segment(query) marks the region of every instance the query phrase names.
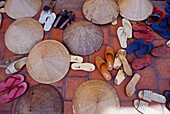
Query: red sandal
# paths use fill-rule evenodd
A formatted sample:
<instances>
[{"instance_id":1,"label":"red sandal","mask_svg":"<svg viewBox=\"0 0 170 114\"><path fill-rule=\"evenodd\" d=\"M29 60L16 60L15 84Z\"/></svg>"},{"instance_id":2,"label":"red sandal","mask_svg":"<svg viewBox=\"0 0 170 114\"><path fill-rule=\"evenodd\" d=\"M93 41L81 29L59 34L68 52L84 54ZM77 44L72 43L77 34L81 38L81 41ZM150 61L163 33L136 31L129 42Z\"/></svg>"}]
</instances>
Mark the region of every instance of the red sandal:
<instances>
[{"instance_id":1,"label":"red sandal","mask_svg":"<svg viewBox=\"0 0 170 114\"><path fill-rule=\"evenodd\" d=\"M146 57L148 58L143 58L135 59L132 63L132 68L135 70L140 70L152 64L152 61L150 57Z\"/></svg>"}]
</instances>

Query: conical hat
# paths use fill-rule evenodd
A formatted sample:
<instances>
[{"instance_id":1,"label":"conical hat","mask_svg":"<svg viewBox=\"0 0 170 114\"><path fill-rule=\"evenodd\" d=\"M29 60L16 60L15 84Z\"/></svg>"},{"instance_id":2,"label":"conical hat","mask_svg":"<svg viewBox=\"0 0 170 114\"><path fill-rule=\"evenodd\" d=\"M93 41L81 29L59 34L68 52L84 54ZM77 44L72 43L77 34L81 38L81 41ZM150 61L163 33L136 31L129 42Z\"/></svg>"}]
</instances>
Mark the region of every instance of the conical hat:
<instances>
[{"instance_id":1,"label":"conical hat","mask_svg":"<svg viewBox=\"0 0 170 114\"><path fill-rule=\"evenodd\" d=\"M88 55L92 54L92 53L100 48L102 44L104 36L102 30L98 26L93 24L93 23L83 20L81 21L75 22L68 26L64 32L63 37L64 42L69 49L73 54L80 55Z\"/></svg>"},{"instance_id":2,"label":"conical hat","mask_svg":"<svg viewBox=\"0 0 170 114\"><path fill-rule=\"evenodd\" d=\"M9 16L14 19L17 19L23 17L32 17L36 15L39 11L41 7L42 2L40 1L42 0L7 0L5 4L5 11L7 14Z\"/></svg>"},{"instance_id":3,"label":"conical hat","mask_svg":"<svg viewBox=\"0 0 170 114\"><path fill-rule=\"evenodd\" d=\"M28 72L32 78L38 82L42 83L49 84L56 82L60 80L65 76L69 69L70 61L70 57L69 53L65 47L64 46L64 45L57 41L53 40L44 40L33 47L33 48L30 52L27 59L26 65Z\"/></svg>"},{"instance_id":4,"label":"conical hat","mask_svg":"<svg viewBox=\"0 0 170 114\"><path fill-rule=\"evenodd\" d=\"M40 84L29 88L27 92L20 98L19 99L16 105L15 110L15 114L63 114L63 101L61 96L57 89L56 89L52 86L48 85L44 85Z\"/></svg>"},{"instance_id":5,"label":"conical hat","mask_svg":"<svg viewBox=\"0 0 170 114\"><path fill-rule=\"evenodd\" d=\"M119 100L116 90L113 87L113 86L106 82L101 80L89 80L91 81L87 81L81 84L76 91L73 98L73 108L75 112L75 114L119 114L120 103Z\"/></svg>"},{"instance_id":6,"label":"conical hat","mask_svg":"<svg viewBox=\"0 0 170 114\"><path fill-rule=\"evenodd\" d=\"M43 29L40 23L36 20L32 18L21 18L19 19L18 19L10 25L5 34L5 43L8 49L14 53L20 54L24 54L29 52L35 44L42 40L43 38L43 33L44 35Z\"/></svg>"},{"instance_id":7,"label":"conical hat","mask_svg":"<svg viewBox=\"0 0 170 114\"><path fill-rule=\"evenodd\" d=\"M119 8L115 0L86 0L86 1L83 6L83 13L86 19L96 24L106 24L111 22L117 18L119 13Z\"/></svg>"},{"instance_id":8,"label":"conical hat","mask_svg":"<svg viewBox=\"0 0 170 114\"><path fill-rule=\"evenodd\" d=\"M133 21L141 21L146 19L151 15L153 10L153 6L150 0L118 0L118 4L120 8L120 14L121 16Z\"/></svg>"}]
</instances>

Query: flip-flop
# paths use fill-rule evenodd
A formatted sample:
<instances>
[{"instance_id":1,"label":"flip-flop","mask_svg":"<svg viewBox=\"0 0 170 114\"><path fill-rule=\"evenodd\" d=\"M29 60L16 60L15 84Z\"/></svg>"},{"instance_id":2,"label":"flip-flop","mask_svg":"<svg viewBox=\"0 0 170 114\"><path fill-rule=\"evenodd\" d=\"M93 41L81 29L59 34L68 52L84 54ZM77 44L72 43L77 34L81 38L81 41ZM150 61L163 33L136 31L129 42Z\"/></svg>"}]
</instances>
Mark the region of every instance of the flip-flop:
<instances>
[{"instance_id":1,"label":"flip-flop","mask_svg":"<svg viewBox=\"0 0 170 114\"><path fill-rule=\"evenodd\" d=\"M122 23L124 30L124 31L127 35L127 38L132 38L132 26L129 20L128 20L124 18L122 19Z\"/></svg>"},{"instance_id":2,"label":"flip-flop","mask_svg":"<svg viewBox=\"0 0 170 114\"><path fill-rule=\"evenodd\" d=\"M140 75L139 74L135 74L130 81L126 86L126 94L127 96L131 96L135 93L136 89L136 85L140 79Z\"/></svg>"},{"instance_id":3,"label":"flip-flop","mask_svg":"<svg viewBox=\"0 0 170 114\"><path fill-rule=\"evenodd\" d=\"M132 76L132 69L127 60L125 56L121 55L119 55L120 61L121 61L123 65L123 69L126 75L131 76Z\"/></svg>"},{"instance_id":4,"label":"flip-flop","mask_svg":"<svg viewBox=\"0 0 170 114\"><path fill-rule=\"evenodd\" d=\"M71 59L70 62L78 63L82 63L83 61L83 57L79 56L71 55Z\"/></svg>"},{"instance_id":5,"label":"flip-flop","mask_svg":"<svg viewBox=\"0 0 170 114\"><path fill-rule=\"evenodd\" d=\"M169 13L170 13L170 6L166 6L165 9L166 12Z\"/></svg>"},{"instance_id":6,"label":"flip-flop","mask_svg":"<svg viewBox=\"0 0 170 114\"><path fill-rule=\"evenodd\" d=\"M74 63L71 65L71 69L76 70L82 70L91 72L95 70L95 66L91 63Z\"/></svg>"},{"instance_id":7,"label":"flip-flop","mask_svg":"<svg viewBox=\"0 0 170 114\"><path fill-rule=\"evenodd\" d=\"M134 100L134 106L136 110L143 114L158 114L160 113L155 110L149 107L149 103L145 101L141 100Z\"/></svg>"},{"instance_id":8,"label":"flip-flop","mask_svg":"<svg viewBox=\"0 0 170 114\"><path fill-rule=\"evenodd\" d=\"M163 29L161 28L166 29L168 26L168 21L170 17L170 14L167 14L162 20L159 25L159 28Z\"/></svg>"},{"instance_id":9,"label":"flip-flop","mask_svg":"<svg viewBox=\"0 0 170 114\"><path fill-rule=\"evenodd\" d=\"M0 67L5 68L6 68L12 63L18 60L19 59L20 59L24 56L15 56L7 58L6 58L1 61L0 62Z\"/></svg>"},{"instance_id":10,"label":"flip-flop","mask_svg":"<svg viewBox=\"0 0 170 114\"><path fill-rule=\"evenodd\" d=\"M141 90L138 94L138 96L139 98L149 102L154 101L160 103L165 103L166 102L166 98L162 95L151 91L152 90Z\"/></svg>"},{"instance_id":11,"label":"flip-flop","mask_svg":"<svg viewBox=\"0 0 170 114\"><path fill-rule=\"evenodd\" d=\"M170 45L168 46L167 44L163 44L165 45L162 45L153 49L151 52L153 56L158 57L160 57L164 55L169 51L170 51Z\"/></svg>"},{"instance_id":12,"label":"flip-flop","mask_svg":"<svg viewBox=\"0 0 170 114\"><path fill-rule=\"evenodd\" d=\"M21 70L21 68L23 68L26 63L26 61L27 57L23 57L25 58L22 58L12 63L6 68L5 73L8 74L12 74L17 72Z\"/></svg>"},{"instance_id":13,"label":"flip-flop","mask_svg":"<svg viewBox=\"0 0 170 114\"><path fill-rule=\"evenodd\" d=\"M145 55L149 54L152 50L154 47L153 43L149 42L148 44L143 45L143 47L142 47L136 51L135 52L136 56L139 57L143 57Z\"/></svg>"},{"instance_id":14,"label":"flip-flop","mask_svg":"<svg viewBox=\"0 0 170 114\"><path fill-rule=\"evenodd\" d=\"M65 18L63 19L67 18L64 16L69 12L67 10L63 9L57 14L56 13L56 18L54 24L53 22L53 27L58 28L59 28L59 27L61 24L61 19Z\"/></svg>"},{"instance_id":15,"label":"flip-flop","mask_svg":"<svg viewBox=\"0 0 170 114\"><path fill-rule=\"evenodd\" d=\"M152 64L152 61L150 57L146 57L148 58L141 58L135 59L132 63L132 68L135 70L140 70Z\"/></svg>"},{"instance_id":16,"label":"flip-flop","mask_svg":"<svg viewBox=\"0 0 170 114\"><path fill-rule=\"evenodd\" d=\"M27 87L27 83L25 82L24 82L20 83L20 84L15 86L15 87L11 89L5 94L0 97L0 102L4 104L9 102L15 99L20 96L26 91Z\"/></svg>"},{"instance_id":17,"label":"flip-flop","mask_svg":"<svg viewBox=\"0 0 170 114\"><path fill-rule=\"evenodd\" d=\"M134 31L147 33L150 32L152 32L152 29L149 27L143 24L136 24L132 25L132 28Z\"/></svg>"},{"instance_id":18,"label":"flip-flop","mask_svg":"<svg viewBox=\"0 0 170 114\"><path fill-rule=\"evenodd\" d=\"M122 55L126 57L126 51L124 49L120 49L117 53L115 57L114 64L113 65L114 69L119 69L121 67L122 63L119 58L119 55Z\"/></svg>"},{"instance_id":19,"label":"flip-flop","mask_svg":"<svg viewBox=\"0 0 170 114\"><path fill-rule=\"evenodd\" d=\"M48 17L46 22L45 23L44 27L44 31L50 31L50 29L51 29L56 17L56 14L55 13L51 13Z\"/></svg>"},{"instance_id":20,"label":"flip-flop","mask_svg":"<svg viewBox=\"0 0 170 114\"><path fill-rule=\"evenodd\" d=\"M16 75L11 76L7 78L2 82L0 84L0 92L2 92L14 87L15 86L23 82L24 80L24 76L20 74L16 74Z\"/></svg>"},{"instance_id":21,"label":"flip-flop","mask_svg":"<svg viewBox=\"0 0 170 114\"><path fill-rule=\"evenodd\" d=\"M142 40L150 42L154 40L154 35L151 33L146 33L138 32L134 32L134 37L138 39L142 39Z\"/></svg>"},{"instance_id":22,"label":"flip-flop","mask_svg":"<svg viewBox=\"0 0 170 114\"><path fill-rule=\"evenodd\" d=\"M120 44L120 45L122 48L126 48L127 46L127 35L124 31L124 28L123 27L119 27L117 30L117 34Z\"/></svg>"},{"instance_id":23,"label":"flip-flop","mask_svg":"<svg viewBox=\"0 0 170 114\"><path fill-rule=\"evenodd\" d=\"M61 30L65 30L67 26L71 24L71 20L72 22L75 16L74 12L73 11L69 11L65 16L66 17L60 20L62 21L61 24L60 23L59 27Z\"/></svg>"},{"instance_id":24,"label":"flip-flop","mask_svg":"<svg viewBox=\"0 0 170 114\"><path fill-rule=\"evenodd\" d=\"M49 16L50 16L51 12L42 11L40 15L39 22L42 24L44 24Z\"/></svg>"},{"instance_id":25,"label":"flip-flop","mask_svg":"<svg viewBox=\"0 0 170 114\"><path fill-rule=\"evenodd\" d=\"M127 76L126 75L124 72L122 67L121 67L116 75L115 80L114 78L114 82L116 85L120 85L124 80Z\"/></svg>"},{"instance_id":26,"label":"flip-flop","mask_svg":"<svg viewBox=\"0 0 170 114\"><path fill-rule=\"evenodd\" d=\"M140 40L137 40L131 43L126 49L127 53L130 54L131 54L135 51L139 49L145 44L144 41L139 39Z\"/></svg>"},{"instance_id":27,"label":"flip-flop","mask_svg":"<svg viewBox=\"0 0 170 114\"><path fill-rule=\"evenodd\" d=\"M95 63L98 69L102 75L106 80L111 80L112 76L111 75L108 71L107 69L106 62L99 56L98 55L95 59Z\"/></svg>"},{"instance_id":28,"label":"flip-flop","mask_svg":"<svg viewBox=\"0 0 170 114\"><path fill-rule=\"evenodd\" d=\"M114 52L112 47L111 46L107 46L105 52L105 56L107 64L106 63L108 70L112 71L111 70L113 69L114 57Z\"/></svg>"}]
</instances>

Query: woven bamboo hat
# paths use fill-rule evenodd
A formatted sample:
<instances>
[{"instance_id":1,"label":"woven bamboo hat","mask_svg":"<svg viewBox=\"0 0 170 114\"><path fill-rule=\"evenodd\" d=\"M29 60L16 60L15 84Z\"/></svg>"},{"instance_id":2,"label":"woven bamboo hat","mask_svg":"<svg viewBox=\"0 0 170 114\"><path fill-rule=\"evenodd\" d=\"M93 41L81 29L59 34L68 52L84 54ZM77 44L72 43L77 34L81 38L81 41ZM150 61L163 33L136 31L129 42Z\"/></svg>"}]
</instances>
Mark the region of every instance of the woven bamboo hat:
<instances>
[{"instance_id":1,"label":"woven bamboo hat","mask_svg":"<svg viewBox=\"0 0 170 114\"><path fill-rule=\"evenodd\" d=\"M118 4L120 8L120 14L121 16L126 18L132 21L140 21L144 20L149 17L152 13L153 9L153 6L150 0L118 0Z\"/></svg>"},{"instance_id":2,"label":"woven bamboo hat","mask_svg":"<svg viewBox=\"0 0 170 114\"><path fill-rule=\"evenodd\" d=\"M28 72L32 78L38 82L46 84L50 84L56 82L60 80L65 76L69 69L70 63L70 57L69 53L65 47L64 46L64 45L57 41L53 40L44 40L33 47L33 48L30 52L27 59L26 65Z\"/></svg>"},{"instance_id":3,"label":"woven bamboo hat","mask_svg":"<svg viewBox=\"0 0 170 114\"><path fill-rule=\"evenodd\" d=\"M32 18L21 18L19 19L18 19L10 25L5 34L5 43L8 49L14 53L20 54L24 54L29 52L35 44L42 40L43 38L43 33L44 35L43 29L40 23L36 20Z\"/></svg>"},{"instance_id":4,"label":"woven bamboo hat","mask_svg":"<svg viewBox=\"0 0 170 114\"><path fill-rule=\"evenodd\" d=\"M117 18L119 13L119 8L116 1L114 0L86 0L86 1L83 6L83 13L86 19L96 24L106 24L111 22Z\"/></svg>"},{"instance_id":5,"label":"woven bamboo hat","mask_svg":"<svg viewBox=\"0 0 170 114\"><path fill-rule=\"evenodd\" d=\"M102 44L104 36L102 30L98 26L93 24L90 22L83 20L81 21L75 22L68 26L64 32L63 37L64 42L69 49L73 54L80 55L88 55L92 54L92 53L100 48Z\"/></svg>"},{"instance_id":6,"label":"woven bamboo hat","mask_svg":"<svg viewBox=\"0 0 170 114\"><path fill-rule=\"evenodd\" d=\"M16 105L15 110L15 114L63 114L63 101L61 96L57 89L56 89L52 86L48 85L44 85L40 84L35 86L30 87L26 93L21 97L19 99Z\"/></svg>"},{"instance_id":7,"label":"woven bamboo hat","mask_svg":"<svg viewBox=\"0 0 170 114\"><path fill-rule=\"evenodd\" d=\"M5 11L9 17L14 18L12 19L17 19L23 17L32 17L36 15L39 11L41 7L42 2L40 1L42 0L7 0L5 4Z\"/></svg>"},{"instance_id":8,"label":"woven bamboo hat","mask_svg":"<svg viewBox=\"0 0 170 114\"><path fill-rule=\"evenodd\" d=\"M119 100L116 90L108 83L104 81L100 80L89 80L91 81L87 81L81 84L76 91L73 98L73 108L75 112L75 114L119 114L120 103Z\"/></svg>"}]
</instances>

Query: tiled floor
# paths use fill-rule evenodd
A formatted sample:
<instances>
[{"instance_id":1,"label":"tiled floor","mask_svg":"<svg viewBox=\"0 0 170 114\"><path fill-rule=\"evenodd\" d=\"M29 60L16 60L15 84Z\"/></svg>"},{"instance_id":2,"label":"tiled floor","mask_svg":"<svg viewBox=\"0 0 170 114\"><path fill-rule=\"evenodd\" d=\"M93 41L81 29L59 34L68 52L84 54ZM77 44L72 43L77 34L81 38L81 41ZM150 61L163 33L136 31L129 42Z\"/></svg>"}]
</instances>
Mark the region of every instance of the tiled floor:
<instances>
[{"instance_id":1,"label":"tiled floor","mask_svg":"<svg viewBox=\"0 0 170 114\"><path fill-rule=\"evenodd\" d=\"M160 58L156 58L152 57L152 59L153 65L144 69L145 70L136 71L141 75L141 79L137 86L137 90L135 94L131 97L127 97L125 94L125 87L128 82L129 82L130 78L128 78L119 86L114 85L113 83L113 79L108 83L110 83L114 86L118 93L120 99L121 105L121 114L138 114L138 112L134 109L132 101L137 98L137 92L138 92L142 89L150 89L154 91L159 93L163 93L164 90L170 90L170 52L167 53L167 54ZM60 91L64 101L64 114L73 114L72 107L72 98L75 91L78 86L83 82L90 79L100 79L104 80L98 70L96 70L92 73L88 73L83 71L76 71L70 70L64 79L56 83L52 84L54 86ZM85 62L90 62L94 63L94 58L98 55L99 55L104 58L104 53L106 45L110 45L114 48L115 52L119 50L120 46L118 40L116 36L116 30L121 24L120 25L121 18L119 18L119 24L115 26L109 25L111 24L102 26L101 27L104 33L104 42L101 48L96 52L90 56L85 56L84 59ZM58 0L58 5L56 5L56 13L63 8L65 8L69 10L73 10L76 14L76 20L83 19L84 19L83 14L82 16L81 9L82 5L85 0ZM12 53L5 47L4 40L4 34L8 27L14 20L9 18L6 14L3 14L4 19L3 22L2 27L0 30L0 60L4 58L9 57L14 55L16 55ZM63 31L57 29L53 29L49 32L45 32L44 40L45 39L52 39L57 40L62 42L62 35ZM0 104L0 114L10 114L14 112L15 104L17 100L16 98L16 100L7 104ZM152 102L154 103L150 103L150 107L154 108L156 110L161 114L170 114L170 112L166 109L164 105L162 105ZM26 77L26 82L28 82L30 87L36 84L37 84L28 74L26 70L26 68L24 68L20 73L25 75ZM154 33L154 34L156 38L153 42L155 46L158 46L165 43L167 41L158 35L159 34ZM0 81L2 81L8 76L4 73L4 69L0 68ZM165 1L154 1L154 4L161 7L163 9L166 3ZM130 63L134 60L135 56L133 55L128 55L128 59ZM113 70L111 73L113 77L114 78L117 71ZM38 13L35 18L38 19L39 15ZM135 39L132 39L128 41L130 43ZM43 0L45 5L46 1L48 0ZM148 55L146 56L150 56L152 55ZM4 93L0 93L0 95L2 94Z\"/></svg>"}]
</instances>

